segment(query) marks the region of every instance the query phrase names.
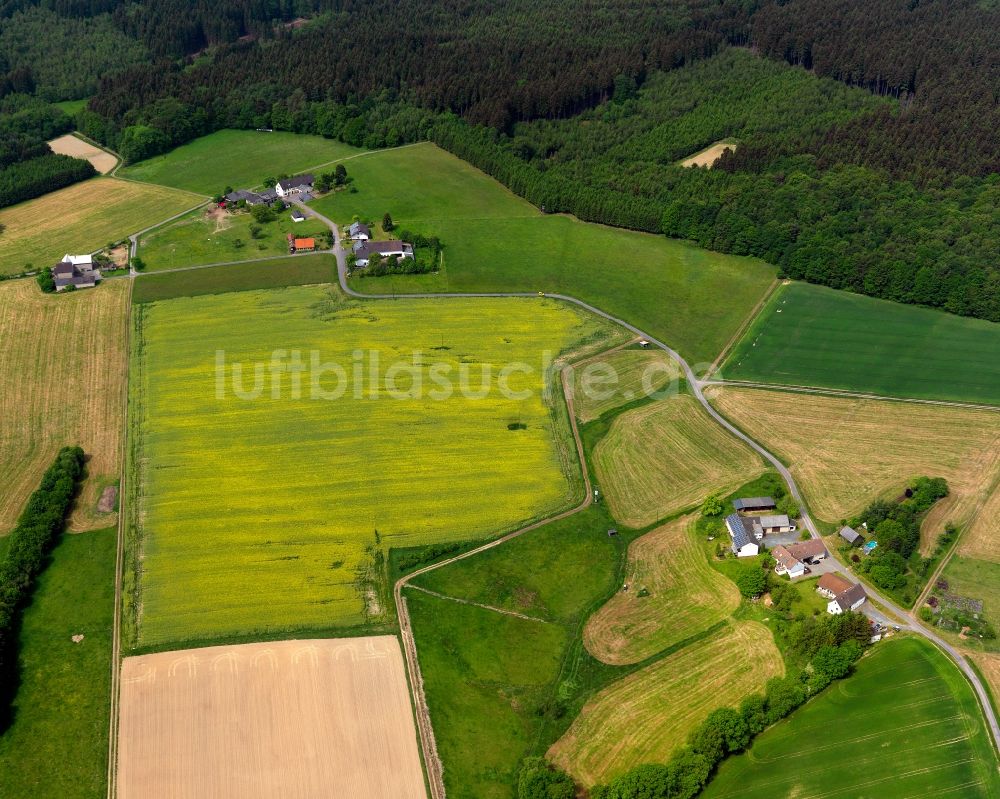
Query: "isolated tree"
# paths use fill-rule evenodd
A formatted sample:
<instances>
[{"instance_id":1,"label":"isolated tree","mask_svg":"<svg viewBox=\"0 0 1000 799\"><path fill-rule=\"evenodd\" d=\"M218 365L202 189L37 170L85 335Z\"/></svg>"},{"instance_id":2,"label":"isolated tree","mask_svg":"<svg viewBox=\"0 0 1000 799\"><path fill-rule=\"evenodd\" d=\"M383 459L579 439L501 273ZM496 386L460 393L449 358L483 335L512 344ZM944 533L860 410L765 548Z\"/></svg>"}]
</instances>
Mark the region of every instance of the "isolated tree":
<instances>
[{"instance_id":1,"label":"isolated tree","mask_svg":"<svg viewBox=\"0 0 1000 799\"><path fill-rule=\"evenodd\" d=\"M715 517L721 515L724 509L722 498L716 492L706 497L701 507L701 513L705 516Z\"/></svg>"},{"instance_id":2,"label":"isolated tree","mask_svg":"<svg viewBox=\"0 0 1000 799\"><path fill-rule=\"evenodd\" d=\"M145 269L146 265L143 259L139 256L134 256L131 260L131 265L134 270L138 271L142 271Z\"/></svg>"},{"instance_id":3,"label":"isolated tree","mask_svg":"<svg viewBox=\"0 0 1000 799\"><path fill-rule=\"evenodd\" d=\"M383 215L382 226L384 231L388 232L394 230L394 224L391 216L388 212Z\"/></svg>"},{"instance_id":4,"label":"isolated tree","mask_svg":"<svg viewBox=\"0 0 1000 799\"><path fill-rule=\"evenodd\" d=\"M335 185L340 186L345 184L347 179L347 171L343 164L337 164L334 171L334 179Z\"/></svg>"},{"instance_id":5,"label":"isolated tree","mask_svg":"<svg viewBox=\"0 0 1000 799\"><path fill-rule=\"evenodd\" d=\"M736 579L736 583L742 596L746 598L754 598L759 596L766 590L766 576L763 570L754 565L743 567Z\"/></svg>"}]
</instances>

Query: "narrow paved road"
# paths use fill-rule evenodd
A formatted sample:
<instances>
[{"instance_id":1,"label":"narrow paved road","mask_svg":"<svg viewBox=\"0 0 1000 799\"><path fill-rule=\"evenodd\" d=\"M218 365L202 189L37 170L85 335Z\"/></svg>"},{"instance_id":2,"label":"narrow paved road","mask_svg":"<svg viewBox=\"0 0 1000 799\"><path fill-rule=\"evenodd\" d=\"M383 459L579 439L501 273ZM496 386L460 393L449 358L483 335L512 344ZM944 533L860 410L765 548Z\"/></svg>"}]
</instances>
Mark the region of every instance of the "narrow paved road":
<instances>
[{"instance_id":1,"label":"narrow paved road","mask_svg":"<svg viewBox=\"0 0 1000 799\"><path fill-rule=\"evenodd\" d=\"M577 298L557 293L551 293L544 296L575 305L628 330L664 351L681 366L694 396L710 416L721 426L753 449L775 468L787 485L790 493L802 509L802 520L812 537L820 538L821 534L807 510L798 485L787 467L771 452L731 423L714 408L704 395L704 388L714 383L698 378L684 358L668 345L629 323ZM988 694L979 677L962 654L957 649L917 622L912 613L900 607L866 584L868 596L905 621L901 626L928 639L952 658L973 686L992 734L995 746L1000 750L1000 727ZM339 228L333 221L312 209L302 206L311 215L327 224L333 232L340 285L345 294L360 299L401 299L515 297L531 297L540 295L532 292L390 294L362 294L348 286L346 253L341 242ZM394 593L402 627L404 623L403 638L415 684L422 688L413 640L402 590L408 580L423 573L498 545L546 522L540 522L445 562L427 567L401 579L396 585ZM582 509L589 505L591 490L583 450L576 427L575 415L570 407L570 417L580 456L580 461L588 491L587 499L580 507L562 514L560 518ZM857 579L831 551L838 565L837 571L852 581ZM420 712L426 715L426 701L420 696ZM432 749L439 775L440 766L435 749ZM443 783L440 794L432 792L435 799L443 799ZM433 743L433 732L429 731L430 739ZM425 720L429 728L429 714Z\"/></svg>"}]
</instances>

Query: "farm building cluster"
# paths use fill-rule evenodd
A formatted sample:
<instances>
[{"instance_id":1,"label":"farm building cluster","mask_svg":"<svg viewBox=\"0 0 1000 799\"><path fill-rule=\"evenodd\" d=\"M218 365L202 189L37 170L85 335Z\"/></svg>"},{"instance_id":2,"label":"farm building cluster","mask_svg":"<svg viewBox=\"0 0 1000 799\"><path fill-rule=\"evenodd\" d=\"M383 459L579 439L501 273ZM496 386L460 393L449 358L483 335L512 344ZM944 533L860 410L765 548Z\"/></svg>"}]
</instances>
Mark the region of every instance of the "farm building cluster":
<instances>
[{"instance_id":1,"label":"farm building cluster","mask_svg":"<svg viewBox=\"0 0 1000 799\"><path fill-rule=\"evenodd\" d=\"M77 288L90 288L95 286L102 278L100 270L95 264L91 255L74 255L66 254L61 261L50 269L57 293L63 291L70 287Z\"/></svg>"},{"instance_id":2,"label":"farm building cluster","mask_svg":"<svg viewBox=\"0 0 1000 799\"><path fill-rule=\"evenodd\" d=\"M233 191L225 195L224 202L228 204L236 204L242 201L248 206L271 205L279 199L283 199L296 195L298 199L304 202L313 199L311 192L314 185L314 176L310 174L304 174L280 180L273 187L260 192L242 189Z\"/></svg>"},{"instance_id":3,"label":"farm building cluster","mask_svg":"<svg viewBox=\"0 0 1000 799\"><path fill-rule=\"evenodd\" d=\"M786 514L768 514L778 506L772 497L753 497L733 500L734 512L726 516L725 523L731 539L731 551L738 557L752 557L760 554L766 536L797 532L797 526ZM774 572L779 575L786 575L793 580L805 575L827 558L829 553L823 541L818 538L776 544L769 550L775 561ZM827 612L833 614L856 610L867 600L863 586L853 583L834 573L826 573L821 576L816 588L817 592L828 599Z\"/></svg>"}]
</instances>

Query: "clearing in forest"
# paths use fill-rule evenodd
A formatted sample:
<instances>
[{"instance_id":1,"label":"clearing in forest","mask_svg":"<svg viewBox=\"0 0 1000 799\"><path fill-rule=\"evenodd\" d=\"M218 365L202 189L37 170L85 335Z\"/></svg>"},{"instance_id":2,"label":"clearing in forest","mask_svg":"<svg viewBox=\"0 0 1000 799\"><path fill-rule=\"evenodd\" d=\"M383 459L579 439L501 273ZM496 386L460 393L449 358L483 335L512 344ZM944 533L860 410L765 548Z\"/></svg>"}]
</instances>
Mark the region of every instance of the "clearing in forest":
<instances>
[{"instance_id":1,"label":"clearing in forest","mask_svg":"<svg viewBox=\"0 0 1000 799\"><path fill-rule=\"evenodd\" d=\"M763 462L750 448L720 427L689 394L679 395L627 411L614 420L608 433L597 445L593 454L594 467L600 484L615 517L624 525L639 528L699 503L712 491L728 492L764 472Z\"/></svg>"},{"instance_id":2,"label":"clearing in forest","mask_svg":"<svg viewBox=\"0 0 1000 799\"><path fill-rule=\"evenodd\" d=\"M710 363L737 331L774 280L775 267L755 259L716 253L661 236L586 223L567 215L545 214L472 166L429 143L376 152L346 162L356 192L335 192L312 203L317 210L342 225L356 217L377 223L389 211L398 230L438 236L444 247L444 269L437 275L395 276L354 281L357 291L395 293L430 291L471 292L542 291L567 293L626 320L676 348L693 366Z\"/></svg>"},{"instance_id":3,"label":"clearing in forest","mask_svg":"<svg viewBox=\"0 0 1000 799\"><path fill-rule=\"evenodd\" d=\"M278 796L353 796L374 799L423 799L426 795L402 653L395 637L284 641L175 651L127 658L122 663L117 794L123 799L170 799L181 796L267 798Z\"/></svg>"},{"instance_id":4,"label":"clearing in forest","mask_svg":"<svg viewBox=\"0 0 1000 799\"><path fill-rule=\"evenodd\" d=\"M270 630L317 629L386 621L391 608L383 560L387 549L487 537L580 500L582 482L561 391L543 393L546 359L585 342L598 347L609 327L563 304L543 299L348 301L333 287L299 287L178 299L137 305L130 408L133 448L126 640L146 644ZM526 364L532 373L500 374L510 364ZM297 360L305 370L280 371Z\"/></svg>"},{"instance_id":5,"label":"clearing in forest","mask_svg":"<svg viewBox=\"0 0 1000 799\"><path fill-rule=\"evenodd\" d=\"M208 196L215 195L228 186L237 189L259 187L265 178L296 174L325 165L321 171L333 171L333 162L364 151L341 142L317 136L275 131L221 130L180 146L167 153L123 168L118 172L124 178L175 187Z\"/></svg>"},{"instance_id":6,"label":"clearing in forest","mask_svg":"<svg viewBox=\"0 0 1000 799\"><path fill-rule=\"evenodd\" d=\"M568 730L548 751L548 757L586 787L605 782L641 764L666 762L685 741L692 730L717 708L737 705L746 696L763 688L768 679L784 674L784 663L770 631L762 623L746 621L733 623L716 635L690 645L610 685L588 702Z\"/></svg>"},{"instance_id":7,"label":"clearing in forest","mask_svg":"<svg viewBox=\"0 0 1000 799\"><path fill-rule=\"evenodd\" d=\"M67 155L76 158L88 160L99 173L106 174L113 170L118 161L115 156L88 142L72 134L67 134L48 142L49 147L54 153Z\"/></svg>"},{"instance_id":8,"label":"clearing in forest","mask_svg":"<svg viewBox=\"0 0 1000 799\"><path fill-rule=\"evenodd\" d=\"M680 161L680 166L685 167L703 167L711 168L718 159L727 151L735 151L738 144L735 140L728 139L717 142L702 150Z\"/></svg>"},{"instance_id":9,"label":"clearing in forest","mask_svg":"<svg viewBox=\"0 0 1000 799\"><path fill-rule=\"evenodd\" d=\"M891 799L932 796L983 799L1000 795L1000 781L990 735L973 691L953 662L929 643L915 636L884 641L857 663L854 675L832 686L756 738L748 753L726 759L702 794L705 799L770 799L774 797L876 797Z\"/></svg>"},{"instance_id":10,"label":"clearing in forest","mask_svg":"<svg viewBox=\"0 0 1000 799\"><path fill-rule=\"evenodd\" d=\"M116 517L97 514L97 503L103 487L118 480L124 391L126 325L129 287L126 280L108 280L96 288L65 294L43 294L33 279L0 283L0 418L5 419L0 445L0 533L10 529L61 446L79 444L88 456L87 477L70 523L75 530L109 526Z\"/></svg>"},{"instance_id":11,"label":"clearing in forest","mask_svg":"<svg viewBox=\"0 0 1000 799\"><path fill-rule=\"evenodd\" d=\"M908 481L921 475L946 478L951 494L935 506L924 521L921 549L926 555L947 521L966 526L960 547L964 555L1000 560L996 542L1000 536L1000 515L984 512L985 503L994 504L1000 477L1000 415L996 411L805 394L785 391L714 386L706 392L713 404L732 421L788 463L814 515L833 524L858 512L879 496L899 496Z\"/></svg>"},{"instance_id":12,"label":"clearing in forest","mask_svg":"<svg viewBox=\"0 0 1000 799\"><path fill-rule=\"evenodd\" d=\"M725 361L721 373L727 379L776 384L823 387L898 397L948 400L1000 405L1000 324L897 303L803 283L794 283L780 287Z\"/></svg>"},{"instance_id":13,"label":"clearing in forest","mask_svg":"<svg viewBox=\"0 0 1000 799\"><path fill-rule=\"evenodd\" d=\"M66 254L90 253L193 206L199 201L197 197L185 192L105 177L98 177L52 192L41 197L0 210L0 274L15 274L26 270L52 266Z\"/></svg>"},{"instance_id":14,"label":"clearing in forest","mask_svg":"<svg viewBox=\"0 0 1000 799\"><path fill-rule=\"evenodd\" d=\"M706 629L728 617L740 605L740 596L735 584L708 564L703 548L694 540L692 526L694 517L680 517L644 535L629 546L626 577L627 591L620 591L587 620L583 633L584 643L590 653L603 662L613 665L637 663Z\"/></svg>"}]
</instances>

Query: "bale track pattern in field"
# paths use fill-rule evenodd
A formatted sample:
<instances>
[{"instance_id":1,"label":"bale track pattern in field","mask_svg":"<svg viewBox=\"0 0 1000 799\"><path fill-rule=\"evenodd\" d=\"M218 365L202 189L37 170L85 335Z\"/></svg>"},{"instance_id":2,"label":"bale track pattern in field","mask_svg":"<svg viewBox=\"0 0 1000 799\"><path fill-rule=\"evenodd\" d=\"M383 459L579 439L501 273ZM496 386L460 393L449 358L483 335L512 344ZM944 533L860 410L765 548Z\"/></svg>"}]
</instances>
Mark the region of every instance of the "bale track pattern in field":
<instances>
[{"instance_id":1,"label":"bale track pattern in field","mask_svg":"<svg viewBox=\"0 0 1000 799\"><path fill-rule=\"evenodd\" d=\"M4 419L0 448L0 533L10 529L44 472L62 445L81 445L89 458L86 469L89 475L71 521L73 529L88 529L113 523L115 516L94 517L100 479L116 479L118 472L125 363L124 349L129 287L125 281L108 281L98 287L69 294L44 295L33 279L0 283L0 418Z\"/></svg>"},{"instance_id":2,"label":"bale track pattern in field","mask_svg":"<svg viewBox=\"0 0 1000 799\"><path fill-rule=\"evenodd\" d=\"M123 661L118 768L118 796L122 799L208 799L339 796L372 799L422 799L426 796L402 654L394 636L364 638L286 641L177 651L127 658Z\"/></svg>"},{"instance_id":3,"label":"bale track pattern in field","mask_svg":"<svg viewBox=\"0 0 1000 799\"><path fill-rule=\"evenodd\" d=\"M690 395L677 396L625 412L614 420L608 433L594 449L594 466L600 484L615 517L624 525L639 528L699 503L709 492L731 490L764 472L763 463L751 449L717 425Z\"/></svg>"},{"instance_id":4,"label":"bale track pattern in field","mask_svg":"<svg viewBox=\"0 0 1000 799\"><path fill-rule=\"evenodd\" d=\"M588 702L566 733L548 750L548 757L586 787L607 781L640 764L666 762L677 748L683 745L691 731L714 709L737 705L746 696L762 688L768 679L784 674L784 664L770 631L759 622L736 622L716 636L694 643L607 687Z\"/></svg>"},{"instance_id":5,"label":"bale track pattern in field","mask_svg":"<svg viewBox=\"0 0 1000 799\"><path fill-rule=\"evenodd\" d=\"M921 475L946 477L952 494L931 511L924 525L924 551L947 521L970 525L962 537L962 554L1000 561L1000 515L981 512L988 500L995 508L997 483L1000 479L1000 414L992 411L855 398L832 397L772 390L712 387L706 393L715 406L756 440L786 459L813 513L832 523L862 510L869 502L888 493L901 492L908 480Z\"/></svg>"},{"instance_id":6,"label":"bale track pattern in field","mask_svg":"<svg viewBox=\"0 0 1000 799\"><path fill-rule=\"evenodd\" d=\"M708 564L702 549L693 538L693 517L687 516L672 521L646 534L632 543L628 549L627 591L620 591L587 620L583 634L584 643L589 652L604 663L619 665L637 663L727 618L740 605L740 596L735 584ZM648 596L638 596L642 588L648 589Z\"/></svg>"}]
</instances>

